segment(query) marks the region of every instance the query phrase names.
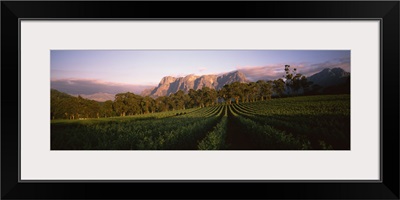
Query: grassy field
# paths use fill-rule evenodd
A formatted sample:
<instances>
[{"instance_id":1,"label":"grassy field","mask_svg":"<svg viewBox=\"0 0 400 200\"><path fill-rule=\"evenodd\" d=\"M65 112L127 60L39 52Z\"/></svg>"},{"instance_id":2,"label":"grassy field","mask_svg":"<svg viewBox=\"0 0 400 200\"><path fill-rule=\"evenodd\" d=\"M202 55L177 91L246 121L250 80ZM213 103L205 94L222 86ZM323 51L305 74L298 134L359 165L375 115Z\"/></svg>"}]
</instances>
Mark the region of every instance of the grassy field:
<instances>
[{"instance_id":1,"label":"grassy field","mask_svg":"<svg viewBox=\"0 0 400 200\"><path fill-rule=\"evenodd\" d=\"M81 120L52 120L51 125L51 150L197 150L283 150L350 150L350 95L324 95L322 96L310 96L275 99L264 101L207 107L125 117L105 118Z\"/></svg>"}]
</instances>

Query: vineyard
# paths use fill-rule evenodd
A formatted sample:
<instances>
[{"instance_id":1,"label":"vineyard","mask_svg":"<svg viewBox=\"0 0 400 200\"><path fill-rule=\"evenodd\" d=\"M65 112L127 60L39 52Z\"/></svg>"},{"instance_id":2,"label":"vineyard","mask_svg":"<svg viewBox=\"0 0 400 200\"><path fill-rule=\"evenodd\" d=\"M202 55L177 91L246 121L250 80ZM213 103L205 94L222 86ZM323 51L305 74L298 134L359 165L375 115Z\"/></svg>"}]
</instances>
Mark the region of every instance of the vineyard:
<instances>
[{"instance_id":1,"label":"vineyard","mask_svg":"<svg viewBox=\"0 0 400 200\"><path fill-rule=\"evenodd\" d=\"M322 96L312 96L294 97L242 103L222 104L207 107L119 117L79 120L51 120L51 150L197 150L328 150L350 150L350 95L324 95Z\"/></svg>"}]
</instances>

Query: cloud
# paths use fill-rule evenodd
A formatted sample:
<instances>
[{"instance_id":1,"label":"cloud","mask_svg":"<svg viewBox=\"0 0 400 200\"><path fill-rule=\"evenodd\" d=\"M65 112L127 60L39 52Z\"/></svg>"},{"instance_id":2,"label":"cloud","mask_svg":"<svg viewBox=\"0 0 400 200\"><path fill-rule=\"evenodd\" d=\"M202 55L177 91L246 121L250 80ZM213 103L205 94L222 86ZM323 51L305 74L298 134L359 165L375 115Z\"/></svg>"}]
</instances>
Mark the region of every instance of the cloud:
<instances>
[{"instance_id":1,"label":"cloud","mask_svg":"<svg viewBox=\"0 0 400 200\"><path fill-rule=\"evenodd\" d=\"M245 74L245 75L250 81L265 80L273 80L281 78L285 75L284 66L286 65L290 65L291 69L296 68L297 72L301 74L306 76L310 76L321 71L326 68L341 68L350 73L350 57L344 57L342 58L338 58L328 61L320 63L305 63L307 62L299 63L282 63L263 66L238 66L237 69L238 70Z\"/></svg>"},{"instance_id":2,"label":"cloud","mask_svg":"<svg viewBox=\"0 0 400 200\"><path fill-rule=\"evenodd\" d=\"M197 70L201 73L207 70L207 68L206 67L202 67Z\"/></svg>"},{"instance_id":3,"label":"cloud","mask_svg":"<svg viewBox=\"0 0 400 200\"><path fill-rule=\"evenodd\" d=\"M251 66L237 67L237 70L243 73L250 81L265 80L271 80L279 78L284 74L284 71L282 65L276 64L277 65L259 66Z\"/></svg>"},{"instance_id":4,"label":"cloud","mask_svg":"<svg viewBox=\"0 0 400 200\"><path fill-rule=\"evenodd\" d=\"M84 79L60 79L56 80L51 80L51 88L70 94L79 95L92 95L98 93L102 93L115 94L123 92L132 92L136 94L140 94L143 90L149 88L154 87L154 85L136 85L123 83L107 82L98 80Z\"/></svg>"},{"instance_id":5,"label":"cloud","mask_svg":"<svg viewBox=\"0 0 400 200\"><path fill-rule=\"evenodd\" d=\"M339 58L341 59L336 59L334 60L321 63L312 64L311 67L312 68L320 70L327 68L341 68L346 71L349 72L350 72L350 58Z\"/></svg>"}]
</instances>

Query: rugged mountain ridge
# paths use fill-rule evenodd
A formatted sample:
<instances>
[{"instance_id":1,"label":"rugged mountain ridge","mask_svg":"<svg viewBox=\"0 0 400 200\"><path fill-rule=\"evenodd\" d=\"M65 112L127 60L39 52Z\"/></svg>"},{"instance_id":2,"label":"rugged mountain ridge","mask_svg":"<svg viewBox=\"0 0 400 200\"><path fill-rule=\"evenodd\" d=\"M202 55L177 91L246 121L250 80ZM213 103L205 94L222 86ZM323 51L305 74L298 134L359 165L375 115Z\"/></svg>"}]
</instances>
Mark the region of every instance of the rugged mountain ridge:
<instances>
[{"instance_id":1,"label":"rugged mountain ridge","mask_svg":"<svg viewBox=\"0 0 400 200\"><path fill-rule=\"evenodd\" d=\"M177 78L169 76L163 77L160 82L158 86L152 89L147 90L143 91L141 95L144 96L158 97L161 96L167 96L180 90L187 92L191 89L197 90L202 88L207 87L218 90L224 86L224 85L229 84L235 82L249 82L246 77L242 72L238 71L227 73L220 75L207 75L197 76L192 74L184 77L179 77Z\"/></svg>"},{"instance_id":2,"label":"rugged mountain ridge","mask_svg":"<svg viewBox=\"0 0 400 200\"><path fill-rule=\"evenodd\" d=\"M342 84L346 83L350 77L350 73L345 71L341 68L326 68L321 71L309 77L308 76L308 80L319 86L325 87Z\"/></svg>"}]
</instances>

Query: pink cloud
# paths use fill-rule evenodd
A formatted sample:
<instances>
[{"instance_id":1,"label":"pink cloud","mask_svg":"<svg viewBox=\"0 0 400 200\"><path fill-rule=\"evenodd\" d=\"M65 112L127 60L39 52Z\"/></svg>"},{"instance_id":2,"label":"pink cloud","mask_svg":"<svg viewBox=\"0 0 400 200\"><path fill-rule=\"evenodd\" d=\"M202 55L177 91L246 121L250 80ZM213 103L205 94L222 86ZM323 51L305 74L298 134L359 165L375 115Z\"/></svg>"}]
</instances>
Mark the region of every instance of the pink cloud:
<instances>
[{"instance_id":1,"label":"pink cloud","mask_svg":"<svg viewBox=\"0 0 400 200\"><path fill-rule=\"evenodd\" d=\"M245 74L245 75L250 81L265 80L272 80L280 78L284 75L284 65L286 64L272 64L274 65L258 66L238 66L236 69L241 72Z\"/></svg>"},{"instance_id":2,"label":"pink cloud","mask_svg":"<svg viewBox=\"0 0 400 200\"><path fill-rule=\"evenodd\" d=\"M285 73L284 69L285 65L290 65L292 70L296 68L297 73L307 76L312 76L312 75L321 71L326 68L341 68L350 73L350 58L338 58L333 60L321 63L305 63L307 62L299 63L281 63L262 66L239 66L235 68L243 73L244 73L247 78L251 81L264 80L273 80L284 77Z\"/></svg>"},{"instance_id":3,"label":"pink cloud","mask_svg":"<svg viewBox=\"0 0 400 200\"><path fill-rule=\"evenodd\" d=\"M156 85L137 85L125 83L111 82L104 81L100 80L90 79L52 79L51 82L51 88L70 94L91 95L98 93L102 93L115 94L123 92L132 92L136 94L140 94L143 90L154 87Z\"/></svg>"}]
</instances>

